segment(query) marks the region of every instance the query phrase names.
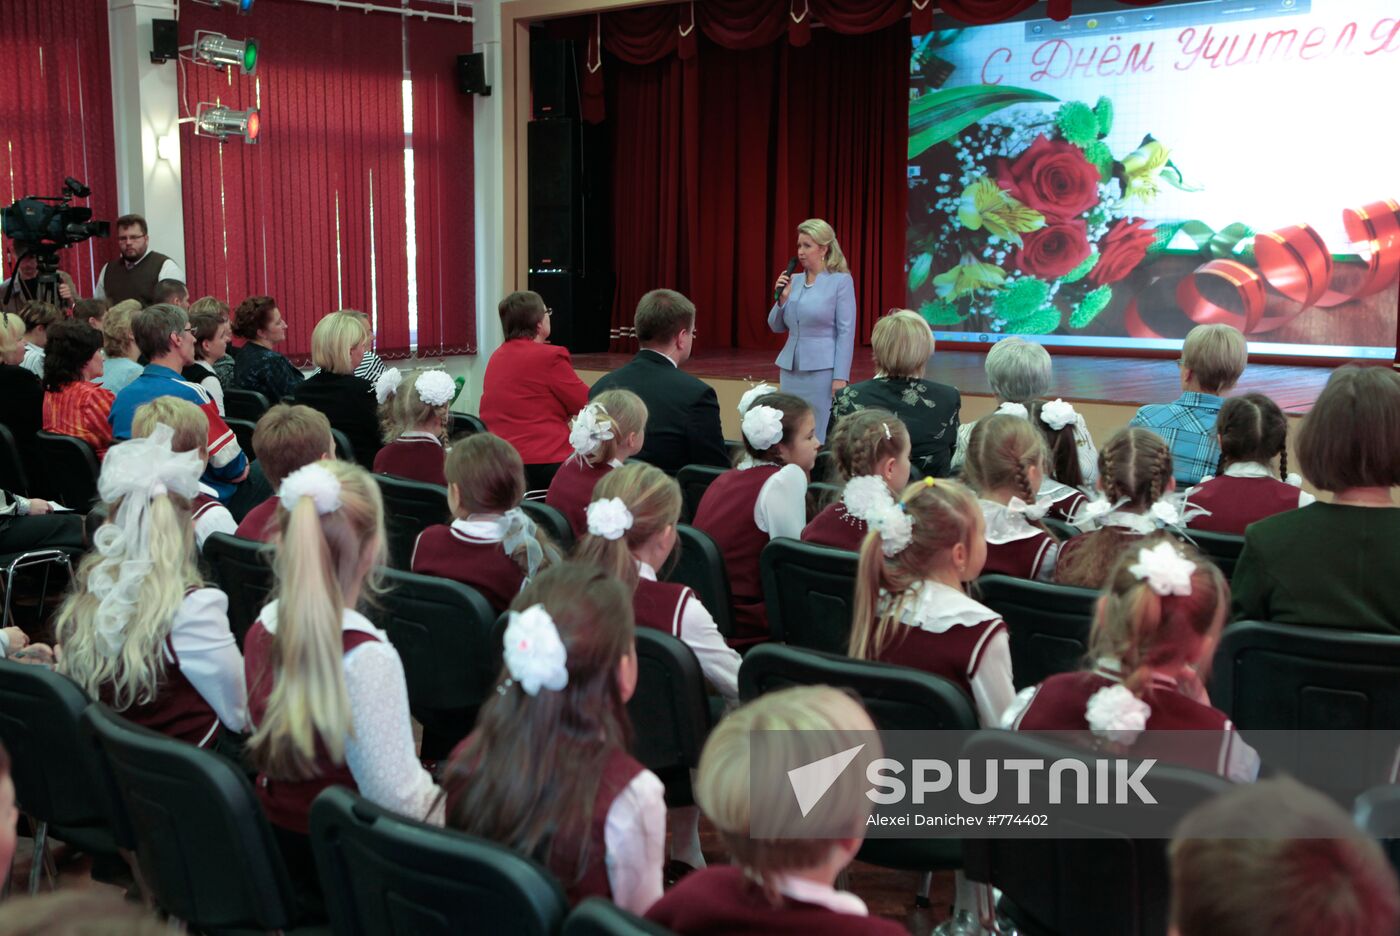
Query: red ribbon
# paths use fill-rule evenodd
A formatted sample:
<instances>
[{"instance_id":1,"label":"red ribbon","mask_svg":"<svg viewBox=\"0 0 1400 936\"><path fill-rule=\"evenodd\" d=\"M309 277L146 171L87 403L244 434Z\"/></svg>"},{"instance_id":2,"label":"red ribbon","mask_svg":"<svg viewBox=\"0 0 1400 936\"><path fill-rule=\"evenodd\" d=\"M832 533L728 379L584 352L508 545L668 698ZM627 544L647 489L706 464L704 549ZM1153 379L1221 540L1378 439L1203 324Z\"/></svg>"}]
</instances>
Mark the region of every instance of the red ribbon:
<instances>
[{"instance_id":1,"label":"red ribbon","mask_svg":"<svg viewBox=\"0 0 1400 936\"><path fill-rule=\"evenodd\" d=\"M1400 203L1390 199L1343 211L1344 227L1352 242L1369 243L1368 273L1358 286L1350 291L1330 288L1335 264L1323 238L1308 224L1298 224L1255 235L1257 270L1235 260L1219 259L1205 263L1179 282L1176 292L1177 301L1188 318L1198 324L1229 324L1247 335L1273 332L1312 307L1328 308L1381 291L1400 277ZM1125 323L1130 336L1137 338L1164 338L1143 321L1135 297L1125 311ZM1200 286L1213 282L1233 291L1235 309L1226 308L1205 297ZM1266 314L1267 297L1266 284L1298 305L1284 313Z\"/></svg>"}]
</instances>

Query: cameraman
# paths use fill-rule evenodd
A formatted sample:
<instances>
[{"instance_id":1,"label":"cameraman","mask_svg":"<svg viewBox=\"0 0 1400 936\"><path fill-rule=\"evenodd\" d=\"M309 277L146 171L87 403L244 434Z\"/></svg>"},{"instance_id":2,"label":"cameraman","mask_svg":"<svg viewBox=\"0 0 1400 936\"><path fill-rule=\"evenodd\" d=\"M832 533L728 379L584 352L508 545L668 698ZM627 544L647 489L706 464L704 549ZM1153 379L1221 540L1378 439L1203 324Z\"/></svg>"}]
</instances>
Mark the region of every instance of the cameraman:
<instances>
[{"instance_id":1,"label":"cameraman","mask_svg":"<svg viewBox=\"0 0 1400 936\"><path fill-rule=\"evenodd\" d=\"M118 218L115 226L121 262L105 264L99 274L94 298L104 299L113 304L126 299L138 299L145 307L154 303L157 284L164 279L185 282L184 272L177 263L165 255L149 250L149 240L146 220L139 214L128 214Z\"/></svg>"},{"instance_id":2,"label":"cameraman","mask_svg":"<svg viewBox=\"0 0 1400 936\"><path fill-rule=\"evenodd\" d=\"M17 259L13 242L6 242L6 267L16 271L11 278L0 283L0 312L19 312L22 307L31 300L43 298L53 301L54 296L42 297L39 281L38 258L26 252ZM57 291L57 304L70 309L78 296L74 281L66 272L58 271L59 281Z\"/></svg>"}]
</instances>

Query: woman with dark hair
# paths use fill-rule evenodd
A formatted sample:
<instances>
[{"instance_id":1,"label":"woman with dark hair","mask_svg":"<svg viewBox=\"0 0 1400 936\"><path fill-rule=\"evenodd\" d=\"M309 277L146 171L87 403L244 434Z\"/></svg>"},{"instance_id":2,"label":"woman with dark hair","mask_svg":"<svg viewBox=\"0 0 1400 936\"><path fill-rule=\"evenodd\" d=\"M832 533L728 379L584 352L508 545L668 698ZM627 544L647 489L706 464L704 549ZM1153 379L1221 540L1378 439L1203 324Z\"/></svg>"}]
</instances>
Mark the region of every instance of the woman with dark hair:
<instances>
[{"instance_id":1,"label":"woman with dark hair","mask_svg":"<svg viewBox=\"0 0 1400 936\"><path fill-rule=\"evenodd\" d=\"M224 357L232 336L229 316L224 312L208 309L189 313L189 322L195 341L194 349L195 361L183 368L181 375L184 379L205 389L213 399L220 415L225 415L224 390L215 369L215 362Z\"/></svg>"},{"instance_id":2,"label":"woman with dark hair","mask_svg":"<svg viewBox=\"0 0 1400 936\"><path fill-rule=\"evenodd\" d=\"M287 324L278 308L276 300L269 296L253 296L244 300L235 311L232 332L245 342L235 359L233 387L262 393L273 406L300 385L304 378L300 371L274 347L286 340Z\"/></svg>"},{"instance_id":3,"label":"woman with dark hair","mask_svg":"<svg viewBox=\"0 0 1400 936\"><path fill-rule=\"evenodd\" d=\"M44 366L44 383L43 427L46 431L76 437L89 444L100 460L113 442L110 413L116 395L92 382L103 375L103 334L85 322L66 320L49 327Z\"/></svg>"},{"instance_id":4,"label":"woman with dark hair","mask_svg":"<svg viewBox=\"0 0 1400 936\"><path fill-rule=\"evenodd\" d=\"M537 293L522 290L506 296L498 305L505 341L491 356L486 369L479 414L491 431L515 446L524 463L529 490L546 490L560 464L574 452L569 440L571 418L588 403L588 388L575 373L567 349L548 344L551 312Z\"/></svg>"}]
</instances>

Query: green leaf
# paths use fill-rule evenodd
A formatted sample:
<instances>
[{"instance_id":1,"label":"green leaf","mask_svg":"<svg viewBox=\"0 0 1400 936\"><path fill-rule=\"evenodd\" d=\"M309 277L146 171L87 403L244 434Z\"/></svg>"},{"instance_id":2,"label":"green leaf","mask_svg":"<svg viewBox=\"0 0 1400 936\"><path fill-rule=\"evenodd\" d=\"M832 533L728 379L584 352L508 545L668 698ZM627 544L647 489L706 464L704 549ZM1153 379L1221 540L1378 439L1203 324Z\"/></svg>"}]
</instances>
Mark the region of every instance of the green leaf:
<instances>
[{"instance_id":1,"label":"green leaf","mask_svg":"<svg viewBox=\"0 0 1400 936\"><path fill-rule=\"evenodd\" d=\"M955 305L943 302L926 302L921 305L919 312L923 316L930 326L949 325L957 325L962 323L963 319Z\"/></svg>"},{"instance_id":2,"label":"green leaf","mask_svg":"<svg viewBox=\"0 0 1400 936\"><path fill-rule=\"evenodd\" d=\"M933 258L930 253L925 252L915 259L910 268L908 275L908 291L913 292L920 288L929 279Z\"/></svg>"},{"instance_id":3,"label":"green leaf","mask_svg":"<svg viewBox=\"0 0 1400 936\"><path fill-rule=\"evenodd\" d=\"M1100 258L1100 254L1096 252L1090 254L1087 258L1061 278L1063 283L1074 283L1084 278L1097 264Z\"/></svg>"},{"instance_id":4,"label":"green leaf","mask_svg":"<svg viewBox=\"0 0 1400 936\"><path fill-rule=\"evenodd\" d=\"M1038 91L1008 86L973 85L943 89L911 99L909 111L909 159L916 158L935 145L950 139L972 124L996 112L1014 104L1034 102L1057 102L1058 98Z\"/></svg>"}]
</instances>

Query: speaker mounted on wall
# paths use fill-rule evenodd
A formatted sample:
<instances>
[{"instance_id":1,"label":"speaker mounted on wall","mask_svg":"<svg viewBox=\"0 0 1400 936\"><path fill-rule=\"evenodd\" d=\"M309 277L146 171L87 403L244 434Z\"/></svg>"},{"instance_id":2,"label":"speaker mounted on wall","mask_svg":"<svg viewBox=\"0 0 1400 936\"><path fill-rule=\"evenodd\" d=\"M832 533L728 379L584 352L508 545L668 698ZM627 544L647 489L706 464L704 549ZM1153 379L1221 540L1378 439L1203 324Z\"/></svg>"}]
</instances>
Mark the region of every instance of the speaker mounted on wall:
<instances>
[{"instance_id":1,"label":"speaker mounted on wall","mask_svg":"<svg viewBox=\"0 0 1400 936\"><path fill-rule=\"evenodd\" d=\"M492 88L486 82L486 74L484 53L473 53L456 56L456 69L459 91L464 94L472 94L486 96L491 94Z\"/></svg>"},{"instance_id":2,"label":"speaker mounted on wall","mask_svg":"<svg viewBox=\"0 0 1400 936\"><path fill-rule=\"evenodd\" d=\"M178 58L179 53L178 30L177 20L172 19L153 19L151 23L152 27L152 49L150 55L150 59L153 64L159 64Z\"/></svg>"}]
</instances>

